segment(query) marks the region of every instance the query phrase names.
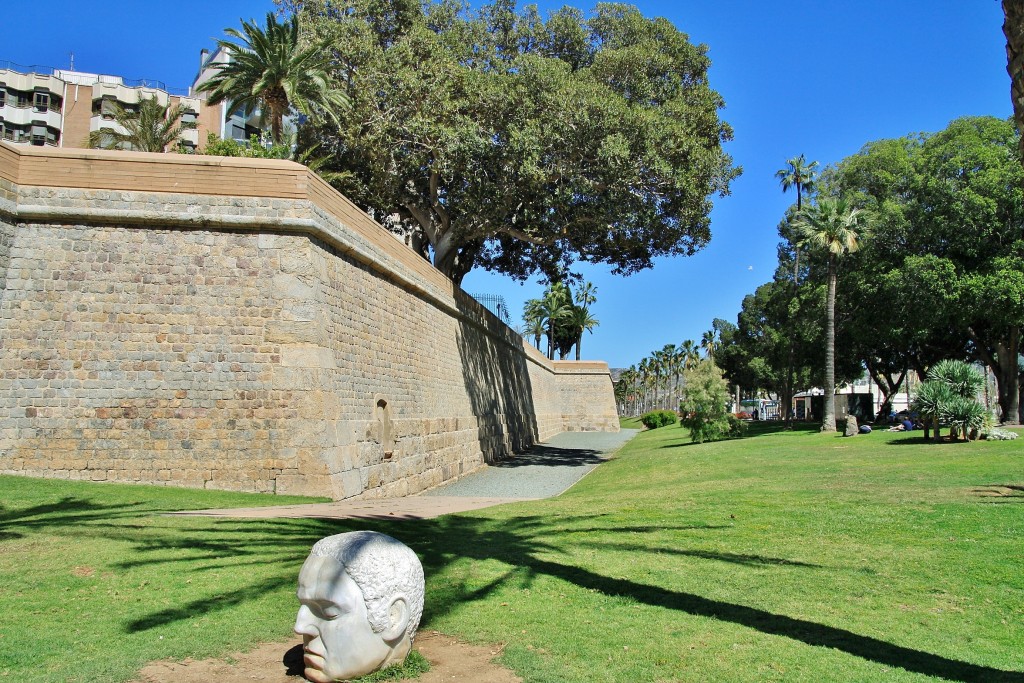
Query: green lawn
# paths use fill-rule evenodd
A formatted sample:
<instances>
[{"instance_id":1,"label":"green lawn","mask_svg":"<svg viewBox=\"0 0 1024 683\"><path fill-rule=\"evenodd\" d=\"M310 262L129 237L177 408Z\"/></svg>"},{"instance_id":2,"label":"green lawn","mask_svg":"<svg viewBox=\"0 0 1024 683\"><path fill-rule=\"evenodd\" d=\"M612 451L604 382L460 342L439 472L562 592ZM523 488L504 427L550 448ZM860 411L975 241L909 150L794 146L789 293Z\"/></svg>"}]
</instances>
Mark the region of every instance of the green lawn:
<instances>
[{"instance_id":1,"label":"green lawn","mask_svg":"<svg viewBox=\"0 0 1024 683\"><path fill-rule=\"evenodd\" d=\"M300 563L317 537L367 527L397 536L420 553L429 587L423 627L482 641L505 643L502 661L531 682L806 681L1024 681L1024 441L926 445L913 435L881 432L849 439L807 431L777 432L758 424L749 438L692 446L682 428L672 426L639 434L620 454L557 499L517 504L422 522L233 521L160 516L167 509L254 504L252 496L0 477L0 676L19 681L115 681L128 679L146 661L166 657L205 657L288 635L297 607L293 587Z\"/></svg>"}]
</instances>

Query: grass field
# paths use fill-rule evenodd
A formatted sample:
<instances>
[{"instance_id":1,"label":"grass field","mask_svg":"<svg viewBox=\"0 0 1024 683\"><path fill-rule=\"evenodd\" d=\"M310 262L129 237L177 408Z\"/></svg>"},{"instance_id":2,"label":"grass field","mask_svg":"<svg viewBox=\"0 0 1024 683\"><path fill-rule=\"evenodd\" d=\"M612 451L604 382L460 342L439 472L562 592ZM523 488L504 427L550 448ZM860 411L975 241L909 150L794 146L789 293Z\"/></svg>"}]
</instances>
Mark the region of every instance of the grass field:
<instances>
[{"instance_id":1,"label":"grass field","mask_svg":"<svg viewBox=\"0 0 1024 683\"><path fill-rule=\"evenodd\" d=\"M313 541L325 535L364 527L386 532L408 543L423 559L428 585L423 627L505 646L500 660L531 682L806 681L1024 681L1024 441L925 445L914 435L881 432L849 439L808 431L780 432L764 426L740 440L692 446L681 427L668 427L640 434L618 454L557 499L511 505L421 522L242 521L161 516L170 509L294 502L204 491L0 478L0 680L117 681L129 679L145 661L167 657L207 657L289 634L297 605L293 590L298 569Z\"/></svg>"}]
</instances>

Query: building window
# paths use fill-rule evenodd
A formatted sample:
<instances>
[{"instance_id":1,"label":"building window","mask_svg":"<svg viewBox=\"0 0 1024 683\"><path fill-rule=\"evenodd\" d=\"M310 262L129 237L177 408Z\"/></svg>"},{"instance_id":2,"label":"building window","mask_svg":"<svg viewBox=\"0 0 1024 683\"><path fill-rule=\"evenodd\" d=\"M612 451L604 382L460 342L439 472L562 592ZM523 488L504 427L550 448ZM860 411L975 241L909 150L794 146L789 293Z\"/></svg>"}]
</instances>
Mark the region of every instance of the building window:
<instances>
[{"instance_id":1,"label":"building window","mask_svg":"<svg viewBox=\"0 0 1024 683\"><path fill-rule=\"evenodd\" d=\"M187 129L197 129L197 114L193 111L186 111L181 116L180 120L182 128Z\"/></svg>"},{"instance_id":2,"label":"building window","mask_svg":"<svg viewBox=\"0 0 1024 683\"><path fill-rule=\"evenodd\" d=\"M6 90L2 87L0 87L0 107L1 107L5 106L6 102Z\"/></svg>"},{"instance_id":3,"label":"building window","mask_svg":"<svg viewBox=\"0 0 1024 683\"><path fill-rule=\"evenodd\" d=\"M30 98L28 94L23 92L17 92L17 107L21 108L25 108L30 106Z\"/></svg>"},{"instance_id":4,"label":"building window","mask_svg":"<svg viewBox=\"0 0 1024 683\"><path fill-rule=\"evenodd\" d=\"M33 105L35 110L40 112L45 111L49 108L50 102L50 98L48 93L38 91L34 93L34 98Z\"/></svg>"}]
</instances>

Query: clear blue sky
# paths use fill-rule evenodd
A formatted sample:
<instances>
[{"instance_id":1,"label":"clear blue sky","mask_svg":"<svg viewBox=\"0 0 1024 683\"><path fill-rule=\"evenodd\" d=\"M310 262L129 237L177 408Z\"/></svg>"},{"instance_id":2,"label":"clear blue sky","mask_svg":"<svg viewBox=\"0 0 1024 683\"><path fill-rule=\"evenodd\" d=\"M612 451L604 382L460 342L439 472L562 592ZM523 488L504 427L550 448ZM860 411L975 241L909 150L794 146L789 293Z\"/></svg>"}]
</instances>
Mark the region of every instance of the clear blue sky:
<instances>
[{"instance_id":1,"label":"clear blue sky","mask_svg":"<svg viewBox=\"0 0 1024 683\"><path fill-rule=\"evenodd\" d=\"M707 43L713 64L709 80L727 102L721 116L735 128L735 140L726 148L744 170L728 197L714 201L711 245L697 256L658 260L654 269L628 278L611 276L605 268L586 268L585 275L599 287L594 313L602 324L583 341L583 357L607 360L612 367L628 366L664 344L699 338L717 316L734 321L743 297L771 278L776 264L777 224L794 196L781 194L774 172L800 152L826 166L848 156L870 141L916 132L941 130L953 118L968 115L1011 115L999 0L872 0L788 3L759 0L641 0L635 3L646 16L666 16L694 42ZM102 13L78 0L50 0L44 32L9 25L0 48L0 60L67 68L71 51L78 70L161 80L171 87L188 87L197 69L200 48L210 47L225 27L238 26L240 18L261 18L273 5L265 0L224 0L168 5L130 0ZM539 285L521 285L484 273L471 273L464 284L466 291L502 294L517 317L526 299L540 295ZM588 11L595 3L542 1L542 12L569 3Z\"/></svg>"}]
</instances>

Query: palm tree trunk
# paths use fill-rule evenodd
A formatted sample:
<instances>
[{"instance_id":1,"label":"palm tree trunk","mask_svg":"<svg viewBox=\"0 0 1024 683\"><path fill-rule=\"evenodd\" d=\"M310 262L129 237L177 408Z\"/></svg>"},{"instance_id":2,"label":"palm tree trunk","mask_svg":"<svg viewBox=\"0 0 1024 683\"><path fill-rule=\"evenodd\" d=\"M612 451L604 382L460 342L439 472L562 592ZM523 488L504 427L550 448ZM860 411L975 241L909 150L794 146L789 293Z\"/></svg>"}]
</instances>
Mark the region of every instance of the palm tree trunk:
<instances>
[{"instance_id":1,"label":"palm tree trunk","mask_svg":"<svg viewBox=\"0 0 1024 683\"><path fill-rule=\"evenodd\" d=\"M1003 29L1007 42L1007 71L1011 79L1011 99L1016 123L1019 130L1024 130L1024 5L1018 0L1002 0L1005 19ZM1024 137L1019 142L1021 152L1024 156Z\"/></svg>"},{"instance_id":2,"label":"palm tree trunk","mask_svg":"<svg viewBox=\"0 0 1024 683\"><path fill-rule=\"evenodd\" d=\"M826 344L824 400L823 419L821 432L836 432L835 406L835 302L837 278L835 256L830 253L828 268L828 283L826 307Z\"/></svg>"}]
</instances>

